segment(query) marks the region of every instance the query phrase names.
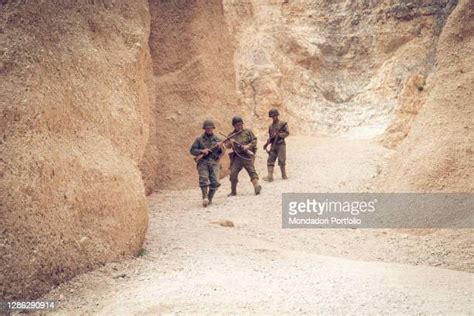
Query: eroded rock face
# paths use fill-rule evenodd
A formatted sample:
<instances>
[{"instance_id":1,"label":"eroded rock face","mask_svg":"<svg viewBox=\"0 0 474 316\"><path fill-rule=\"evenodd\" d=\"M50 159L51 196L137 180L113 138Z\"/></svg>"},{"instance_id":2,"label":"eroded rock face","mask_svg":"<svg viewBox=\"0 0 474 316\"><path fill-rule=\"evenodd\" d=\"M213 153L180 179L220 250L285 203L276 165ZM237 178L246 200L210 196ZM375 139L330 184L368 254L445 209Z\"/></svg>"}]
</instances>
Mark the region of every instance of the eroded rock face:
<instances>
[{"instance_id":1,"label":"eroded rock face","mask_svg":"<svg viewBox=\"0 0 474 316\"><path fill-rule=\"evenodd\" d=\"M404 83L412 76L426 77L431 72L438 37L447 16L457 1L354 1L252 0L242 1L224 0L228 21L238 44L235 60L239 89L244 107L255 116L254 123L260 127L267 125L263 121L270 106L281 110L289 120L294 132L306 134L316 134L343 135L355 137L371 137L382 134L390 123L393 111L406 101Z\"/></svg>"},{"instance_id":2,"label":"eroded rock face","mask_svg":"<svg viewBox=\"0 0 474 316\"><path fill-rule=\"evenodd\" d=\"M426 81L424 76L417 74L409 77L404 84L403 89L399 98L399 103L395 110L390 124L385 131L385 136L381 140L383 145L388 148L394 148L402 142L408 134L416 117L426 101L426 92L425 87Z\"/></svg>"},{"instance_id":3,"label":"eroded rock face","mask_svg":"<svg viewBox=\"0 0 474 316\"><path fill-rule=\"evenodd\" d=\"M155 100L153 107L154 124L151 130L149 144L141 167L148 193L159 188L180 188L198 185L194 162L189 153L189 148L195 137L202 133L202 123L206 118L214 119L217 128L216 132L230 133L232 127L230 122L233 115L243 115L236 90L235 75L233 61L234 45L228 31L221 0L201 1L165 1L151 0L150 4L151 24L150 47L153 64L153 93Z\"/></svg>"},{"instance_id":4,"label":"eroded rock face","mask_svg":"<svg viewBox=\"0 0 474 316\"><path fill-rule=\"evenodd\" d=\"M59 1L25 2L11 1L1 5L2 53L0 72L2 76L0 125L1 131L0 160L0 296L2 300L15 298L32 299L73 276L105 262L136 254L141 248L147 225L147 206L140 172L137 166L143 155L148 136L148 122L150 103L148 82L151 78L148 47L149 19L146 1L97 1L87 4Z\"/></svg>"},{"instance_id":5,"label":"eroded rock face","mask_svg":"<svg viewBox=\"0 0 474 316\"><path fill-rule=\"evenodd\" d=\"M427 80L426 86L427 96L422 109L416 109L417 101L411 102L418 114L405 140L400 144L395 155L390 159L381 176L377 181L377 187L386 191L403 192L413 191L474 192L473 174L474 168L474 128L474 108L473 103L474 69L474 3L469 0L462 0L456 7L449 17L441 33L434 62L435 68L432 74Z\"/></svg>"}]
</instances>

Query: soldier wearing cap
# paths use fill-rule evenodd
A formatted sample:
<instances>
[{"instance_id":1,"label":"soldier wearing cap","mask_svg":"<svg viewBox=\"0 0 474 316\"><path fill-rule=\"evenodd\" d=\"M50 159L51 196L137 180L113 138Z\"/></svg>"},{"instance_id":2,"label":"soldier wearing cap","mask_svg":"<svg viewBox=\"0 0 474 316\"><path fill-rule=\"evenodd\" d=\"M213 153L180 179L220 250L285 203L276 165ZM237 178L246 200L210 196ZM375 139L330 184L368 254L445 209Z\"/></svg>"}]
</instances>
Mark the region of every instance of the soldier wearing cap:
<instances>
[{"instance_id":1,"label":"soldier wearing cap","mask_svg":"<svg viewBox=\"0 0 474 316\"><path fill-rule=\"evenodd\" d=\"M269 182L273 181L273 175L275 162L278 158L278 165L280 166L281 174L283 179L287 179L286 168L286 145L285 138L289 135L289 131L287 123L283 121L279 120L279 112L275 109L271 109L269 112L269 117L272 118L272 124L270 124L268 131L269 137L264 147L268 154L267 165L268 175L262 179ZM267 150L268 145L272 146Z\"/></svg>"},{"instance_id":2,"label":"soldier wearing cap","mask_svg":"<svg viewBox=\"0 0 474 316\"><path fill-rule=\"evenodd\" d=\"M254 163L255 161L255 155L257 148L257 139L253 132L249 129L245 129L243 126L244 123L241 117L235 116L232 120L232 125L235 129L228 135L237 134L231 138L230 141L226 141L226 148L233 148L230 157L231 163L230 170L231 193L227 196L235 196L237 192L238 175L243 168L246 170L254 187L254 191L256 195L260 194L262 188L258 182L258 175L256 171Z\"/></svg>"},{"instance_id":3,"label":"soldier wearing cap","mask_svg":"<svg viewBox=\"0 0 474 316\"><path fill-rule=\"evenodd\" d=\"M190 149L190 153L195 156L202 156L197 163L197 167L199 178L199 185L202 192L203 206L206 207L211 204L214 196L217 190L220 185L219 180L219 161L223 153L223 149L221 141L214 133L215 126L212 120L205 120L203 124L204 133L200 136L196 138Z\"/></svg>"}]
</instances>

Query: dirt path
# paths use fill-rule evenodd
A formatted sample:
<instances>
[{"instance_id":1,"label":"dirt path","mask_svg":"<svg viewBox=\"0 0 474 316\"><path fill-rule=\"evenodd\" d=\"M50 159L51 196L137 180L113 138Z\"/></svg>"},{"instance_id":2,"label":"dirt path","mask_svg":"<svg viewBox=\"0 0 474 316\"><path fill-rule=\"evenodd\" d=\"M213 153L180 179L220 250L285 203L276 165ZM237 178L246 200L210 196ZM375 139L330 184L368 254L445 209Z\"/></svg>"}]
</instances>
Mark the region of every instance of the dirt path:
<instances>
[{"instance_id":1,"label":"dirt path","mask_svg":"<svg viewBox=\"0 0 474 316\"><path fill-rule=\"evenodd\" d=\"M143 256L107 266L80 276L50 293L46 298L60 300L59 314L154 314L160 312L214 313L218 312L281 313L323 313L327 314L363 312L377 314L390 312L403 313L441 313L472 312L473 289L473 274L448 269L472 271L471 246L463 238L455 238L460 231L439 231L419 234L388 230L281 230L281 192L298 192L357 191L370 189L365 187L375 175L387 151L379 146L368 141L294 137L289 140L289 181L278 180L270 184L264 183L263 195L254 197L247 175L242 176L239 185L239 196L231 198L224 197L229 189L228 179L224 179L213 206L207 209L200 208L200 197L197 189L184 191L164 192L150 196L150 224ZM263 153L257 163L262 177L265 167ZM223 227L218 224L222 219L234 222L235 227Z\"/></svg>"}]
</instances>

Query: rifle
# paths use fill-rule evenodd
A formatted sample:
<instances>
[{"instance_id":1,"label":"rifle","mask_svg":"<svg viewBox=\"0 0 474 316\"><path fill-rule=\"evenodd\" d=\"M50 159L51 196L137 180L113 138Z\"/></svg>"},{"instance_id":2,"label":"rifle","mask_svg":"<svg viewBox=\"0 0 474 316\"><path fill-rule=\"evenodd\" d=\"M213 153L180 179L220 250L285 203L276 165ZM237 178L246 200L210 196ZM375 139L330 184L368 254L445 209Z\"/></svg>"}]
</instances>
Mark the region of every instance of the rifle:
<instances>
[{"instance_id":1,"label":"rifle","mask_svg":"<svg viewBox=\"0 0 474 316\"><path fill-rule=\"evenodd\" d=\"M284 123L279 129L274 135L274 136L269 138L265 144L263 148L268 153L270 153L272 147L273 149L275 147L278 140L279 136L278 137L279 134L287 124L288 123ZM268 145L269 145L271 144L270 150L267 150Z\"/></svg>"},{"instance_id":2,"label":"rifle","mask_svg":"<svg viewBox=\"0 0 474 316\"><path fill-rule=\"evenodd\" d=\"M228 139L229 140L233 143L242 148L246 154L247 154L251 157L255 156L255 154L251 151L247 149L244 149L242 144L235 140L230 137L236 136L234 135L238 133L234 133L234 134L229 136ZM220 133L221 135L225 136L224 134ZM241 131L243 131L242 129Z\"/></svg>"},{"instance_id":3,"label":"rifle","mask_svg":"<svg viewBox=\"0 0 474 316\"><path fill-rule=\"evenodd\" d=\"M204 154L204 153L198 155L193 158L196 163L204 157L211 153L213 149L214 149L220 146L226 141L230 139L230 138L239 134L244 130L241 130L241 131L234 133L228 136L223 140L208 148L210 150L208 154Z\"/></svg>"}]
</instances>

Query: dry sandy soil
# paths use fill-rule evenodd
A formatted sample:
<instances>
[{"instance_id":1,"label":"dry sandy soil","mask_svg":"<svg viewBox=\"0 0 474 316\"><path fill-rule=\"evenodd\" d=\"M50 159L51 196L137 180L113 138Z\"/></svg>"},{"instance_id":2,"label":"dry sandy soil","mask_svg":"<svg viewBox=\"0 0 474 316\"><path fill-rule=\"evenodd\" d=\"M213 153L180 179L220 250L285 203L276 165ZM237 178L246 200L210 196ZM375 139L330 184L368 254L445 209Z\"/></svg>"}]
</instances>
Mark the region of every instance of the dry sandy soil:
<instances>
[{"instance_id":1,"label":"dry sandy soil","mask_svg":"<svg viewBox=\"0 0 474 316\"><path fill-rule=\"evenodd\" d=\"M214 313L320 313L324 314L345 313L410 313L472 313L472 240L466 239L466 233L459 230L417 231L381 230L286 230L281 228L281 192L342 192L368 190L366 186L377 173L382 162L390 151L371 141L293 137L288 141L290 180L278 180L265 185L261 196L254 196L246 174L241 175L238 197L226 198L229 187L227 178L223 179L223 185L211 207L202 209L198 190L164 191L149 197L150 223L142 256L119 263L112 263L92 272L81 275L55 289L45 297L60 302L56 314L98 314L102 315L133 314L150 314L174 312L207 314ZM263 171L265 167L264 154L260 153L257 169ZM233 222L233 227L222 226L225 220Z\"/></svg>"}]
</instances>

